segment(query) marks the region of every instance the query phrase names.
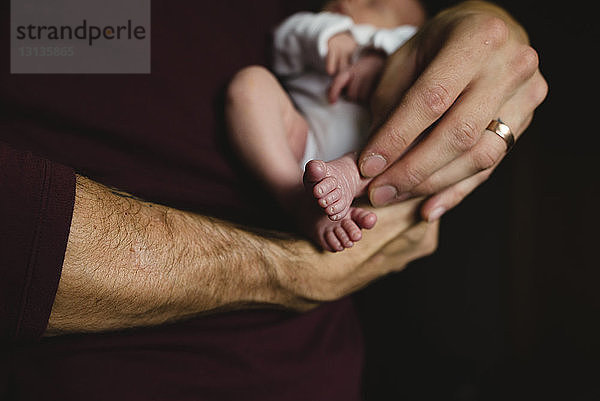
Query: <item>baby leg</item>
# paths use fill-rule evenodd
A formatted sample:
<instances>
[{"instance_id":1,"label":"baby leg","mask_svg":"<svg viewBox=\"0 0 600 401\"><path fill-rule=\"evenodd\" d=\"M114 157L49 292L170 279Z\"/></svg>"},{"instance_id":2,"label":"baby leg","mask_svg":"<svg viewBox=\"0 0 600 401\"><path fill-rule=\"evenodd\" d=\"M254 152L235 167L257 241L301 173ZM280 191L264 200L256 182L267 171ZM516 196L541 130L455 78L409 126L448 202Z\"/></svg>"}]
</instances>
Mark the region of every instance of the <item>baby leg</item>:
<instances>
[{"instance_id":1,"label":"baby leg","mask_svg":"<svg viewBox=\"0 0 600 401\"><path fill-rule=\"evenodd\" d=\"M265 183L279 202L284 202L291 192L297 192L301 183L302 171L297 161L303 156L308 127L304 119L295 109L288 96L273 75L263 67L251 66L238 72L228 88L226 112L227 121L232 144L244 161Z\"/></svg>"},{"instance_id":2,"label":"baby leg","mask_svg":"<svg viewBox=\"0 0 600 401\"><path fill-rule=\"evenodd\" d=\"M249 167L262 179L285 210L294 217L298 226L317 243L325 249L332 251L339 251L351 246L362 237L361 230L371 228L375 223L375 214L356 208L342 219L335 221L330 220L306 193L302 178L303 173L299 163L303 156L308 130L308 126L274 76L267 70L261 67L248 67L239 72L232 81L228 90L226 116L232 144Z\"/></svg>"}]
</instances>

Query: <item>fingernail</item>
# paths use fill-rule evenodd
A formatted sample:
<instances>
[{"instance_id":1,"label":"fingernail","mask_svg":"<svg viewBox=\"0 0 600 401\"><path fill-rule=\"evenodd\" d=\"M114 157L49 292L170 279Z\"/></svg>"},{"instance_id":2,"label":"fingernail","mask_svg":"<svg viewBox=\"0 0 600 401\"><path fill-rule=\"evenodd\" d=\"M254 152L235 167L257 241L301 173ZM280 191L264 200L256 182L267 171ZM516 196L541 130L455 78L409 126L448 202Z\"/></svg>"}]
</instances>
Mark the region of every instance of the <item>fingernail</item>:
<instances>
[{"instance_id":1,"label":"fingernail","mask_svg":"<svg viewBox=\"0 0 600 401\"><path fill-rule=\"evenodd\" d=\"M396 196L395 199L397 202L401 202L409 199L415 196L410 192L405 192Z\"/></svg>"},{"instance_id":2,"label":"fingernail","mask_svg":"<svg viewBox=\"0 0 600 401\"><path fill-rule=\"evenodd\" d=\"M387 163L386 159L382 156L378 154L373 154L363 159L362 163L360 165L361 174L365 177L373 177L379 175L384 170Z\"/></svg>"},{"instance_id":3,"label":"fingernail","mask_svg":"<svg viewBox=\"0 0 600 401\"><path fill-rule=\"evenodd\" d=\"M397 194L397 191L395 187L389 185L385 185L377 188L372 191L371 196L371 203L375 206L383 206L395 199Z\"/></svg>"},{"instance_id":4,"label":"fingernail","mask_svg":"<svg viewBox=\"0 0 600 401\"><path fill-rule=\"evenodd\" d=\"M439 219L446 211L447 210L443 207L438 207L434 209L433 209L431 213L429 215L427 220L429 221L427 222L433 222Z\"/></svg>"}]
</instances>

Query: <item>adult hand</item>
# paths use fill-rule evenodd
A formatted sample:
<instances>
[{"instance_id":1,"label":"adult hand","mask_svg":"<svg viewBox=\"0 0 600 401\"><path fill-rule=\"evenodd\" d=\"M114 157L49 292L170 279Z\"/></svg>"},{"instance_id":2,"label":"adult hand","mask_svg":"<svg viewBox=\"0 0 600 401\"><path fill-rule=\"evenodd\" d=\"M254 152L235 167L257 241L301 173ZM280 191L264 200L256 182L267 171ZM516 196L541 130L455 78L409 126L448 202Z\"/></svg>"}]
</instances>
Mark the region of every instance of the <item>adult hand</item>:
<instances>
[{"instance_id":1,"label":"adult hand","mask_svg":"<svg viewBox=\"0 0 600 401\"><path fill-rule=\"evenodd\" d=\"M437 244L438 224L421 221L415 214L422 199L415 199L378 210L378 225L364 233L362 240L342 253L330 253L317 248L310 242L292 235L244 228L225 221L140 200L129 194L107 187L81 176L77 176L75 203L60 280L45 336L77 332L94 332L155 325L184 319L204 313L271 306L302 311L310 310L323 302L338 299L390 272L401 270L411 261L433 252Z\"/></svg>"},{"instance_id":2,"label":"adult hand","mask_svg":"<svg viewBox=\"0 0 600 401\"><path fill-rule=\"evenodd\" d=\"M437 219L446 211L454 206L487 178L506 153L507 145L499 136L484 130L492 120L499 118L511 128L517 139L531 122L534 109L542 102L547 93L547 85L538 68L538 54L529 44L525 31L503 10L491 4L477 1L467 1L436 15L408 42L391 57L372 101L372 105L376 130L358 159L361 172L365 177L375 177L369 185L369 197L373 205L380 206L417 196L436 194L425 202L421 210L423 217L430 221Z\"/></svg>"},{"instance_id":3,"label":"adult hand","mask_svg":"<svg viewBox=\"0 0 600 401\"><path fill-rule=\"evenodd\" d=\"M276 280L281 288L291 295L286 301L280 303L289 307L302 311L311 309L323 302L336 300L348 295L367 285L374 280L393 272L401 271L412 261L431 254L436 250L438 244L439 222L428 223L417 218L416 211L423 199L414 199L409 201L378 209L378 223L373 229L365 231L362 239L351 248L339 253L323 252L314 252L314 248L302 249L295 245L297 258L293 260L294 268L283 266L277 270Z\"/></svg>"}]
</instances>

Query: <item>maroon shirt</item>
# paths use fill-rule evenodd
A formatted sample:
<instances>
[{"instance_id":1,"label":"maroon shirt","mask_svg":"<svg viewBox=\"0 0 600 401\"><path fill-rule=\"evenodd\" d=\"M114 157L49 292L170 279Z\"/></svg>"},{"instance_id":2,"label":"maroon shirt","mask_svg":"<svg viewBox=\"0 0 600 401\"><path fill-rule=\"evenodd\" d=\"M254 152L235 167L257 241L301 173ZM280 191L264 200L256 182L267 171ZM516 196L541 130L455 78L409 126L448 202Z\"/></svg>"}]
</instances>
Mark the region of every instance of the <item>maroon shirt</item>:
<instances>
[{"instance_id":1,"label":"maroon shirt","mask_svg":"<svg viewBox=\"0 0 600 401\"><path fill-rule=\"evenodd\" d=\"M330 303L306 314L266 310L229 313L162 326L109 333L40 338L46 326L60 274L73 205L74 171L156 202L248 223L264 218L269 205L228 151L223 128L223 90L231 76L244 65L267 63L268 33L280 20L304 2L287 0L183 2L152 1L152 74L146 75L10 75L7 59L0 66L0 352L0 399L31 400L47 399L76 400L358 400L363 353L361 332L350 299ZM9 55L9 2L1 2L0 50ZM279 222L268 222L271 227L286 228Z\"/></svg>"}]
</instances>

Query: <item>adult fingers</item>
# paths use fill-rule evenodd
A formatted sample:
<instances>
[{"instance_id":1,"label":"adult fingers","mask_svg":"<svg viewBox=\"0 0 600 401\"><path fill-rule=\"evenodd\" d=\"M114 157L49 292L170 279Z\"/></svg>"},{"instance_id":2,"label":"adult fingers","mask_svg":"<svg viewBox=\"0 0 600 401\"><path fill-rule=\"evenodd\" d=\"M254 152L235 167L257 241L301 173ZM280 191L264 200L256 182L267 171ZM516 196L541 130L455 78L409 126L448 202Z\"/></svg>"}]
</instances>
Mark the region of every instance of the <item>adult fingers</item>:
<instances>
[{"instance_id":1,"label":"adult fingers","mask_svg":"<svg viewBox=\"0 0 600 401\"><path fill-rule=\"evenodd\" d=\"M421 221L404 232L399 236L390 242L381 250L381 254L394 259L392 271L398 271L404 269L408 263L431 254L437 249L439 229L439 222L435 221L430 223L426 221Z\"/></svg>"},{"instance_id":2,"label":"adult fingers","mask_svg":"<svg viewBox=\"0 0 600 401\"><path fill-rule=\"evenodd\" d=\"M499 163L506 153L507 147L505 140L491 131L481 129L483 134L474 146L463 154L432 174L415 187L399 195L392 191L397 201L417 196L428 195L438 192L481 171L493 169ZM538 71L527 83L518 89L515 93L499 110L495 118L500 117L510 128L517 140L531 121L534 109L542 102L547 93L547 84ZM417 149L391 168L409 169L416 168L409 165L415 160L423 164L423 157ZM380 193L375 190L370 192L372 203L377 204L385 204L388 200L382 199ZM415 155L422 159L412 159Z\"/></svg>"},{"instance_id":3,"label":"adult fingers","mask_svg":"<svg viewBox=\"0 0 600 401\"><path fill-rule=\"evenodd\" d=\"M541 87L538 82L545 82L539 73L537 54L532 48L526 45L514 45L505 47L503 52L494 53L493 63L486 62L457 98L453 99L449 110L445 110L442 117L430 133L418 143L404 139L402 132L382 137L393 143L384 155L372 151L363 162L363 167L369 162L377 168L387 170L370 184L369 195L372 203L377 207L391 202L407 199L417 187L428 180L430 176L446 166L455 159L470 151L478 143L482 133L490 121L500 116L504 120L513 116L517 121L533 112L539 101L532 101L528 93L533 86ZM502 157L501 147L497 145L492 148L474 153L479 164L483 163L488 166ZM481 170L481 166L475 165L462 179ZM393 152L401 152L399 161L389 160ZM384 126L388 124L403 124L394 121L397 111ZM506 114L505 105L509 105L515 114ZM458 181L446 181L443 186L448 186ZM433 109L429 107L424 110L431 115ZM416 87L424 74L408 93ZM394 148L394 143L404 146ZM397 128L395 132L402 131L402 128ZM544 92L536 88L538 93Z\"/></svg>"},{"instance_id":4,"label":"adult fingers","mask_svg":"<svg viewBox=\"0 0 600 401\"><path fill-rule=\"evenodd\" d=\"M421 209L421 215L428 221L434 221L440 218L443 214L457 205L480 184L487 180L493 171L500 164L501 159L494 161L491 167L482 169L482 164L492 163L493 159L490 155L494 152L489 150L498 146L503 152L506 148L504 141L495 134L488 131L482 138L477 148L462 158L456 160L449 166L433 175L430 179L415 190L415 196L425 193L434 193L436 194L425 201ZM534 115L529 115L519 124L513 124L521 133L530 123ZM481 169L478 173L471 173L472 169ZM447 187L447 182L456 182L456 184Z\"/></svg>"},{"instance_id":5,"label":"adult fingers","mask_svg":"<svg viewBox=\"0 0 600 401\"><path fill-rule=\"evenodd\" d=\"M459 29L448 41L406 93L395 110L387 120L372 137L359 158L359 166L362 174L367 177L377 176L397 160L418 136L442 116L453 104L458 97L473 80L494 46L485 45L491 43L492 35L501 36L487 31L485 39L479 35L469 35ZM492 38L496 41L502 40L499 38Z\"/></svg>"},{"instance_id":6,"label":"adult fingers","mask_svg":"<svg viewBox=\"0 0 600 401\"><path fill-rule=\"evenodd\" d=\"M473 90L467 90L456 102L434 129L411 147L403 156L389 167L386 172L373 180L370 186L369 196L374 206L381 206L390 202L406 199L414 189L424 182L433 174L473 147L479 140L487 124L496 114L503 100L497 96L489 96L487 90L478 90L476 83Z\"/></svg>"},{"instance_id":7,"label":"adult fingers","mask_svg":"<svg viewBox=\"0 0 600 401\"><path fill-rule=\"evenodd\" d=\"M457 205L469 194L488 178L491 170L486 170L474 175L447 188L431 197L425 201L421 208L421 216L427 221L432 222L438 220L443 214Z\"/></svg>"},{"instance_id":8,"label":"adult fingers","mask_svg":"<svg viewBox=\"0 0 600 401\"><path fill-rule=\"evenodd\" d=\"M505 142L494 133L487 130L478 145L470 152L461 158L456 160L447 168L435 174L417 190L416 194L438 192L424 203L421 209L422 217L429 221L436 220L443 214L457 205L480 184L487 179L495 167L500 163L501 159L494 160L494 153L499 151L503 153L506 148ZM529 85L523 88L514 96L521 101L508 102L500 111L500 116L508 116L504 120L509 126L517 138L521 136L533 119L533 111L546 97L549 86L538 71L531 80ZM523 104L527 104L527 110L531 110L530 114L523 115L520 108ZM469 176L468 168L481 169L478 173ZM441 190L445 182L458 182ZM460 177L468 177L459 181ZM489 169L484 167L490 165Z\"/></svg>"},{"instance_id":9,"label":"adult fingers","mask_svg":"<svg viewBox=\"0 0 600 401\"><path fill-rule=\"evenodd\" d=\"M416 63L416 51L414 51L414 43L416 39L414 37L405 44L388 58L385 68L377 86L374 90L370 100L373 123L373 127L379 127L397 104L402 96L415 80L417 66Z\"/></svg>"},{"instance_id":10,"label":"adult fingers","mask_svg":"<svg viewBox=\"0 0 600 401\"><path fill-rule=\"evenodd\" d=\"M444 168L455 159L461 157L477 145L487 125L498 115L498 111L506 100L503 96L511 90L504 88L502 83L497 84L493 79L475 81L464 91L444 117L427 136L417 143L387 170L386 173L374 179L370 186L369 196L375 206L380 206L395 200L404 200L419 186L426 181L439 170ZM496 144L484 152L494 162L502 156L503 144ZM479 166L469 167L464 174L470 175L480 170ZM458 181L446 181L445 186L450 185ZM484 168L490 167L486 158Z\"/></svg>"}]
</instances>

